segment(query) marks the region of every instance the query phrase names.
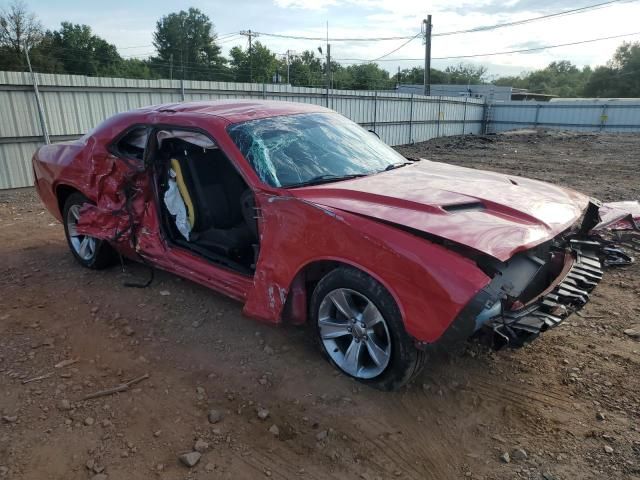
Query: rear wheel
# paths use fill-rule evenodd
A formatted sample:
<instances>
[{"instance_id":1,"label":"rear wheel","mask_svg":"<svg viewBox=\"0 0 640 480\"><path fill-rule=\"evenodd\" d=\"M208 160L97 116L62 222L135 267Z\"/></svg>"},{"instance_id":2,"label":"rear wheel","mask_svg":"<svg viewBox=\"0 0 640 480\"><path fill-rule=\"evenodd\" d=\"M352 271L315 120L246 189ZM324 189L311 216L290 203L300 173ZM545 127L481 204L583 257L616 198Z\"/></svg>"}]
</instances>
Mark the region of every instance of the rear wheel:
<instances>
[{"instance_id":1,"label":"rear wheel","mask_svg":"<svg viewBox=\"0 0 640 480\"><path fill-rule=\"evenodd\" d=\"M107 242L85 235L77 233L77 225L81 209L84 204L90 203L88 199L79 193L74 193L67 198L63 210L63 216L65 233L70 250L78 262L85 267L93 269L102 269L110 266L114 264L116 259L115 251Z\"/></svg>"},{"instance_id":2,"label":"rear wheel","mask_svg":"<svg viewBox=\"0 0 640 480\"><path fill-rule=\"evenodd\" d=\"M422 369L425 354L415 348L413 341L405 331L400 312L393 298L381 284L366 274L353 268L343 267L328 273L318 284L314 291L311 302L311 317L315 325L321 347L331 363L342 372L362 382L383 390L395 390L407 383Z\"/></svg>"}]
</instances>

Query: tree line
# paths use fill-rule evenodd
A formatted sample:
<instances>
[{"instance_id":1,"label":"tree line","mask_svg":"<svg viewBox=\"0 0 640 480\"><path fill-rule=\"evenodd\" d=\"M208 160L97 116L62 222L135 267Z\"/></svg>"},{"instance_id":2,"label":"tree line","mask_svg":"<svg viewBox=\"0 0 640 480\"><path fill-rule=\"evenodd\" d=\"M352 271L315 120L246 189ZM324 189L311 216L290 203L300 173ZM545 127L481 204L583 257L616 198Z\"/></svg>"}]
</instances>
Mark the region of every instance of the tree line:
<instances>
[{"instance_id":1,"label":"tree line","mask_svg":"<svg viewBox=\"0 0 640 480\"><path fill-rule=\"evenodd\" d=\"M27 48L33 69L37 72L150 79L164 78L267 83L289 83L295 86L324 87L327 81L326 61L321 50L307 50L288 58L273 51L259 41L253 41L251 50L235 45L226 58L223 54L211 19L196 7L168 14L157 21L153 39L155 54L143 59L123 57L114 45L93 33L90 26L64 22L55 30L45 30L36 15L28 10L24 3L18 0L0 12L0 70L14 70L23 71L27 69L25 50ZM466 64L431 70L431 84L467 84L490 83L525 88L531 91L569 97L583 96L616 97L640 96L640 43L626 43L619 47L611 61L606 66L578 68L569 61L553 62L543 69L515 76L490 79L486 67ZM335 89L393 89L397 83L422 84L424 68L416 67L403 69L393 75L375 63L344 65L332 61L329 70L330 85Z\"/></svg>"}]
</instances>

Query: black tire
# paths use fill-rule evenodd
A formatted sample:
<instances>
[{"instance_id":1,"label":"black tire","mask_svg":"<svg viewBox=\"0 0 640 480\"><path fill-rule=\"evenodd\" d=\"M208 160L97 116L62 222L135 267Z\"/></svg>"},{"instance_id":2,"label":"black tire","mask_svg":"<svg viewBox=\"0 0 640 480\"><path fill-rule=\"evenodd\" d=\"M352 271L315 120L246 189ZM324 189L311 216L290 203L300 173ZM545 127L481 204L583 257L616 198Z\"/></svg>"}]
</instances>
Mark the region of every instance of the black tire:
<instances>
[{"instance_id":1,"label":"black tire","mask_svg":"<svg viewBox=\"0 0 640 480\"><path fill-rule=\"evenodd\" d=\"M333 366L343 373L361 382L381 390L388 391L397 390L409 382L424 368L426 353L417 349L412 338L406 333L398 306L388 291L377 281L365 273L356 269L348 267L340 267L330 272L319 281L314 290L310 304L310 319L322 351L325 356ZM335 362L326 348L320 333L321 329L318 320L322 301L329 294L340 289L347 289L355 292L373 303L383 317L390 339L390 356L387 364L383 371L372 378L359 378L347 372Z\"/></svg>"},{"instance_id":2,"label":"black tire","mask_svg":"<svg viewBox=\"0 0 640 480\"><path fill-rule=\"evenodd\" d=\"M63 222L65 234L69 248L76 260L84 267L92 269L102 269L107 268L115 264L117 260L117 255L115 251L106 241L94 239L95 247L90 255L81 256L74 244L74 238L70 235L69 228L69 221L70 211L74 208L80 207L86 203L92 203L83 195L77 192L70 195L66 200L63 209Z\"/></svg>"}]
</instances>

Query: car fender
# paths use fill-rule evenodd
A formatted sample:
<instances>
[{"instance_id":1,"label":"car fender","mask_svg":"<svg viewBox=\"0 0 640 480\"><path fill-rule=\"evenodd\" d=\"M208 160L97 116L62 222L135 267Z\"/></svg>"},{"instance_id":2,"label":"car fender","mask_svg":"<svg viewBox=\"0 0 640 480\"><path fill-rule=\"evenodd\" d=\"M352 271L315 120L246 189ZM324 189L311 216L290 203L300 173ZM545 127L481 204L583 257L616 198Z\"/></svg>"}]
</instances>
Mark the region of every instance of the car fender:
<instances>
[{"instance_id":1,"label":"car fender","mask_svg":"<svg viewBox=\"0 0 640 480\"><path fill-rule=\"evenodd\" d=\"M259 197L261 208L261 254L257 265L253 288L248 294L244 310L245 314L273 322L282 322L282 313L295 279L306 266L313 262L328 260L350 265L367 273L384 285L397 302L408 333L421 342L435 342L442 334L467 302L491 280L470 259L424 239L382 223L340 210L323 207L291 196L262 194Z\"/></svg>"}]
</instances>

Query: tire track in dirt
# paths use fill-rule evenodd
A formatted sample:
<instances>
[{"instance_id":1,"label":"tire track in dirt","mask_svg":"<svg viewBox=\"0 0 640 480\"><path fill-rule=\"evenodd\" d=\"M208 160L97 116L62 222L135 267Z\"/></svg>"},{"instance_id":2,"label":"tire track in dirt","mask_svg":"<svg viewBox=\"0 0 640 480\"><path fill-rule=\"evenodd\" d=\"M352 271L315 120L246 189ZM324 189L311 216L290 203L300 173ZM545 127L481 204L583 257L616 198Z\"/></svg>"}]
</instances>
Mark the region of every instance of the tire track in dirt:
<instances>
[{"instance_id":1,"label":"tire track in dirt","mask_svg":"<svg viewBox=\"0 0 640 480\"><path fill-rule=\"evenodd\" d=\"M374 412L368 415L377 418L375 422L359 422L361 435L359 441L367 441L374 445L379 453L385 457L391 468L384 469L391 472L395 470L403 472L415 479L438 479L449 478L460 473L451 467L457 463L455 452L458 447L458 441L448 429L440 427L434 419L428 419L418 422L416 418L437 412L432 399L420 398L420 394L410 393L402 393L378 398L378 408L386 414L377 416Z\"/></svg>"},{"instance_id":2,"label":"tire track in dirt","mask_svg":"<svg viewBox=\"0 0 640 480\"><path fill-rule=\"evenodd\" d=\"M559 396L551 395L547 392L532 390L528 388L516 389L512 389L510 384L502 384L485 378L475 377L469 384L469 390L475 392L481 391L484 396L491 396L495 399L508 401L514 405L528 410L532 405L539 404L543 406L558 408L563 409L568 413L572 412L570 396Z\"/></svg>"},{"instance_id":3,"label":"tire track in dirt","mask_svg":"<svg viewBox=\"0 0 640 480\"><path fill-rule=\"evenodd\" d=\"M279 454L280 448L265 452L260 448L252 449L251 454L244 456L241 454L234 453L234 457L240 460L251 467L254 471L259 471L261 475L265 475L265 471L269 471L271 477L286 479L300 478L301 474L300 467L294 469L295 461L297 455L285 446L283 451ZM325 470L317 476L314 472L316 470L315 465L305 465L303 477L313 480L317 480L332 479L339 480L344 477Z\"/></svg>"}]
</instances>

